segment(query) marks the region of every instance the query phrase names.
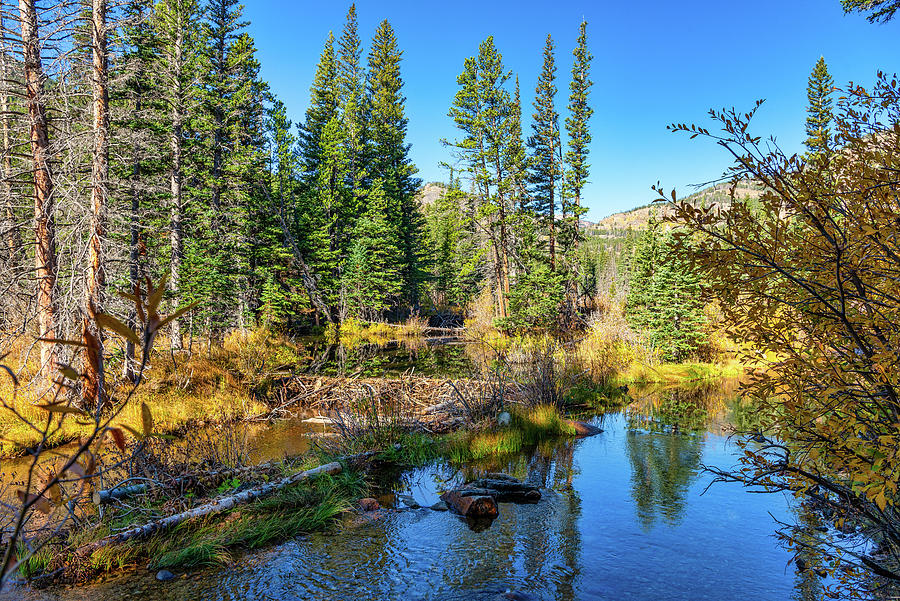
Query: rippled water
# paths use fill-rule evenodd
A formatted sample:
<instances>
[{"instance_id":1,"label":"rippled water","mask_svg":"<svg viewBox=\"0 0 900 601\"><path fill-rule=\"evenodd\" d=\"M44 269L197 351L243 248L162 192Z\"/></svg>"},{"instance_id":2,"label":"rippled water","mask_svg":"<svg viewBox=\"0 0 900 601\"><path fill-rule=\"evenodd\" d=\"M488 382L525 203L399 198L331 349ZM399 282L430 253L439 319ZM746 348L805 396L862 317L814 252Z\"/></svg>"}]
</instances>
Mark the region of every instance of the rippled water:
<instances>
[{"instance_id":1,"label":"rippled water","mask_svg":"<svg viewBox=\"0 0 900 601\"><path fill-rule=\"evenodd\" d=\"M720 432L727 416L741 418L740 408L726 402L728 390L657 391L643 396L627 411L594 418L606 431L598 436L553 447L545 446L501 464L473 467L471 471L500 469L544 486L542 501L533 505L501 504L500 516L487 530L475 531L457 516L428 509L383 510L371 518L356 517L335 531L298 538L263 552L245 555L228 567L194 571L168 583L157 583L145 569L88 587L45 591L13 590L11 598L76 600L149 599L311 599L334 600L379 599L479 600L524 599L557 600L809 600L817 598L818 583L795 575L788 553L773 539L774 519L793 519L788 500L779 495L753 494L735 485L714 485L704 493L710 480L702 465L730 466L736 450ZM443 464L408 472L387 484L388 492L407 492L425 507L437 501L438 491L465 477Z\"/></svg>"}]
</instances>

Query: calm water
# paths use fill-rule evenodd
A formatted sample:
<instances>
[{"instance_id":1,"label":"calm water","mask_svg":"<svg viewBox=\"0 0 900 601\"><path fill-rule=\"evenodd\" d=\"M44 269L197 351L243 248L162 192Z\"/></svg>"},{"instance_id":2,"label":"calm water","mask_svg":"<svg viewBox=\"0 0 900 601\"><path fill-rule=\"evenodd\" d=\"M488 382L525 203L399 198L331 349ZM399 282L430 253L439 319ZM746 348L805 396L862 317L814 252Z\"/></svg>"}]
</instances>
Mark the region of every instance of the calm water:
<instances>
[{"instance_id":1,"label":"calm water","mask_svg":"<svg viewBox=\"0 0 900 601\"><path fill-rule=\"evenodd\" d=\"M457 516L425 509L380 512L374 519L355 518L333 532L302 537L263 552L245 555L228 567L194 571L169 583L158 583L143 569L90 587L44 591L15 590L4 598L84 600L150 599L497 600L505 599L576 600L816 600L819 588L814 576L796 577L789 555L773 538L774 519L794 520L788 501L782 495L752 494L735 485L715 485L703 494L711 477L702 471L702 465L732 466L735 449L721 433L730 419L743 419L745 411L733 403L731 387L709 386L685 390L636 392L636 402L626 411L593 418L606 432L593 438L539 448L498 465L471 466L470 472L501 469L545 486L543 499L535 505L501 504L500 517L486 530L474 531ZM437 501L438 492L466 476L444 465L410 471L385 484L385 492L409 493L424 507Z\"/></svg>"}]
</instances>

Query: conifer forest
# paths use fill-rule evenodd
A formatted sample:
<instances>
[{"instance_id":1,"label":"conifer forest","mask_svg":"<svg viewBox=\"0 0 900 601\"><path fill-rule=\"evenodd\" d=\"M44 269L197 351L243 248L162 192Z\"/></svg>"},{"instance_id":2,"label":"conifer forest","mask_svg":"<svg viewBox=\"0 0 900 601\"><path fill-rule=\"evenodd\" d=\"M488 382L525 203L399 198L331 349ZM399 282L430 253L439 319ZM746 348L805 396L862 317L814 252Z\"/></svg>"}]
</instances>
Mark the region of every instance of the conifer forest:
<instances>
[{"instance_id":1,"label":"conifer forest","mask_svg":"<svg viewBox=\"0 0 900 601\"><path fill-rule=\"evenodd\" d=\"M701 8L598 6L566 0L542 18L533 3L498 2L419 18L397 2L340 5L240 0L0 0L0 600L224 599L731 600L900 599L900 81L894 72L897 0L827 0L814 10L780 5L768 21L714 2ZM780 50L777 78L767 54L789 28L797 46ZM759 34L758 50L729 50L748 30ZM696 36L717 29L718 51ZM640 35L615 19L641 19Z\"/></svg>"}]
</instances>

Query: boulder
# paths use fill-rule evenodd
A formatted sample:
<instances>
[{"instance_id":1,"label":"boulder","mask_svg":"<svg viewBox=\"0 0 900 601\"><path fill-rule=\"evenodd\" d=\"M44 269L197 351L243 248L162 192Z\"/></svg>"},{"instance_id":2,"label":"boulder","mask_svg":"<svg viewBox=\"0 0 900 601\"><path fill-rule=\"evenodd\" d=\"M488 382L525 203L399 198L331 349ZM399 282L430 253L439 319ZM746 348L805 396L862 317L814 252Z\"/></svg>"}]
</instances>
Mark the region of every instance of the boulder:
<instances>
[{"instance_id":1,"label":"boulder","mask_svg":"<svg viewBox=\"0 0 900 601\"><path fill-rule=\"evenodd\" d=\"M496 500L492 496L484 495L469 495L463 494L463 489L457 489L446 492L441 496L441 500L445 502L451 510L460 515L473 518L496 518L498 514L498 509Z\"/></svg>"},{"instance_id":2,"label":"boulder","mask_svg":"<svg viewBox=\"0 0 900 601\"><path fill-rule=\"evenodd\" d=\"M364 498L360 500L359 504L362 511L367 512L375 511L380 509L380 504L376 499L372 498Z\"/></svg>"}]
</instances>

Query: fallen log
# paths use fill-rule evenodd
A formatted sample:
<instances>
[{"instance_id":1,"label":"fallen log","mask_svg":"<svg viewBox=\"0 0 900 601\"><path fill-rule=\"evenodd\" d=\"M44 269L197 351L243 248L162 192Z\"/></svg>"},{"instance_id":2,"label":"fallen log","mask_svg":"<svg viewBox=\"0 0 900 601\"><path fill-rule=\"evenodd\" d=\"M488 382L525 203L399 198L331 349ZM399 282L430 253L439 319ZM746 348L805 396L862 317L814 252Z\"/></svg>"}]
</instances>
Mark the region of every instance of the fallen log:
<instances>
[{"instance_id":1,"label":"fallen log","mask_svg":"<svg viewBox=\"0 0 900 601\"><path fill-rule=\"evenodd\" d=\"M455 489L447 492L441 495L440 499L446 503L452 511L460 515L471 518L488 518L492 519L497 517L499 512L496 500L491 496L484 495L476 496L465 495L461 489Z\"/></svg>"},{"instance_id":2,"label":"fallen log","mask_svg":"<svg viewBox=\"0 0 900 601\"><path fill-rule=\"evenodd\" d=\"M291 475L279 481L258 486L224 498L217 499L212 502L181 513L166 517L98 540L79 548L77 555L89 554L98 549L112 544L121 543L134 538L142 538L170 528L190 519L220 513L259 498L265 497L285 488L315 477L324 474L334 475L342 471L341 463L333 462L318 467Z\"/></svg>"}]
</instances>

